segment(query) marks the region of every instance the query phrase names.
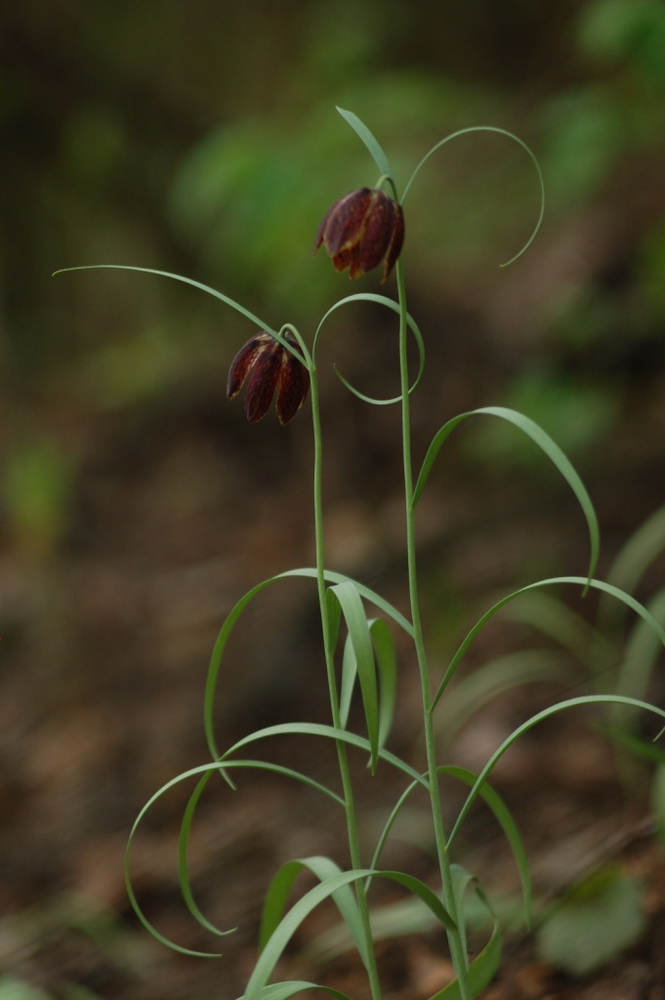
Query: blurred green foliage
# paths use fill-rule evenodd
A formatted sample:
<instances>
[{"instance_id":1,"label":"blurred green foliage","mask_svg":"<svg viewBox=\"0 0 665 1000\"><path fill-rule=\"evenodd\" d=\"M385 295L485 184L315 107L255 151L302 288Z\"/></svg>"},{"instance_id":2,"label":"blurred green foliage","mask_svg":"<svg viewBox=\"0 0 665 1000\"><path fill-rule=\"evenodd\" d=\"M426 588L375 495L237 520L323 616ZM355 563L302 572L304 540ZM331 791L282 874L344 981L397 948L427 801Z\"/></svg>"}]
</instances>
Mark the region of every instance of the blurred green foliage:
<instances>
[{"instance_id":1,"label":"blurred green foliage","mask_svg":"<svg viewBox=\"0 0 665 1000\"><path fill-rule=\"evenodd\" d=\"M594 872L581 882L577 883L543 923L537 934L538 950L543 959L574 976L585 976L614 959L638 940L646 925L646 916L642 904L642 888L639 881L615 866Z\"/></svg>"},{"instance_id":2,"label":"blurred green foliage","mask_svg":"<svg viewBox=\"0 0 665 1000\"><path fill-rule=\"evenodd\" d=\"M6 417L0 442L9 461L5 515L22 532L55 533L72 470L51 471L39 502L53 512L16 514L17 497L37 454L71 454L69 435L104 411L159 400L167 408L178 393L222 393L226 363L247 331L242 321L188 289L156 279L105 272L49 277L55 268L94 263L136 264L186 273L246 302L275 325L292 320L307 333L339 290L339 280L324 260L310 259L314 232L327 205L347 189L376 181L371 162L334 107L349 107L367 121L389 151L401 185L430 144L457 128L484 123L514 130L536 150L546 177L548 205L544 232L526 257L504 273L496 267L521 245L534 223L539 198L532 167L518 146L497 135L467 136L438 153L425 168L408 201L406 263L412 298L419 301L432 361L444 370L470 323L480 348L479 367L492 366L491 384L466 372L471 403L519 402L535 420L556 413L561 445L585 452L609 436L622 416L631 377L665 363L665 207L662 190L665 9L658 0L594 0L556 4L546 12L516 0L496 11L489 0L451 4L444 30L433 2L338 0L284 7L264 2L225 8L163 0L137 5L60 5L33 1L5 9L0 17L0 114L4 135L4 179L0 203ZM25 419L44 425L44 442L36 444L20 432ZM48 413L65 409L71 417L52 431ZM347 337L358 321L349 315Z\"/></svg>"}]
</instances>

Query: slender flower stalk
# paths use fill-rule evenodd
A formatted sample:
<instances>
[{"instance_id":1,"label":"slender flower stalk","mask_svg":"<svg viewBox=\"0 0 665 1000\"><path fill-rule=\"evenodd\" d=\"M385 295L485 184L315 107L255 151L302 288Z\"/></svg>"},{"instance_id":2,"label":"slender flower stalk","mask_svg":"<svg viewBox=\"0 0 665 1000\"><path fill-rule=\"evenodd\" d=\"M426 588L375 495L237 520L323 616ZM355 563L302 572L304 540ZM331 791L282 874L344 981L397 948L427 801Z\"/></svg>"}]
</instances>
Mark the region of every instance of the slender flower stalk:
<instances>
[{"instance_id":1,"label":"slender flower stalk","mask_svg":"<svg viewBox=\"0 0 665 1000\"><path fill-rule=\"evenodd\" d=\"M421 687L424 738L434 834L443 889L443 902L456 924L460 927L454 890L440 795L430 678L421 619L418 586L411 441L411 426L407 339L408 332L406 292L402 260L398 259L396 267L399 309L399 344L404 494L405 502L405 527L410 611ZM448 931L448 940L454 967L458 978L461 998L467 1000L471 997L468 979L468 959L460 932Z\"/></svg>"},{"instance_id":2,"label":"slender flower stalk","mask_svg":"<svg viewBox=\"0 0 665 1000\"><path fill-rule=\"evenodd\" d=\"M335 673L334 650L330 634L330 619L325 580L325 549L322 486L323 453L317 371L314 356L309 367L314 451L313 474L313 495L316 574L326 671L333 727L341 728L340 704ZM336 740L339 772L342 784L350 862L352 867L358 869L362 867L362 862L352 779L346 745L340 740ZM356 897L367 948L367 971L372 1000L381 1000L382 994L373 946L368 900L364 882L360 881L355 884Z\"/></svg>"}]
</instances>

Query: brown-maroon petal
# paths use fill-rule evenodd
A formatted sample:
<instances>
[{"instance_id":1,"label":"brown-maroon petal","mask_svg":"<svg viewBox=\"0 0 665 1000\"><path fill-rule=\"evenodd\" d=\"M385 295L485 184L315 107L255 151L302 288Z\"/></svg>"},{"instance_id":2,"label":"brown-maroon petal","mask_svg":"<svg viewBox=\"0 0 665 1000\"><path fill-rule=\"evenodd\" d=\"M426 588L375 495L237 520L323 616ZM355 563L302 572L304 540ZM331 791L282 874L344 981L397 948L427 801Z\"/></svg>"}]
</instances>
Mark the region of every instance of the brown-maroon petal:
<instances>
[{"instance_id":1,"label":"brown-maroon petal","mask_svg":"<svg viewBox=\"0 0 665 1000\"><path fill-rule=\"evenodd\" d=\"M372 202L368 210L363 233L354 253L350 271L351 278L373 270L382 260L390 244L395 212L395 203L381 191L375 189L372 193Z\"/></svg>"},{"instance_id":2,"label":"brown-maroon petal","mask_svg":"<svg viewBox=\"0 0 665 1000\"><path fill-rule=\"evenodd\" d=\"M395 211L391 239L388 247L384 265L384 271L382 282L386 281L392 271L395 264L401 252L404 240L405 230L404 216L402 206L395 202Z\"/></svg>"},{"instance_id":3,"label":"brown-maroon petal","mask_svg":"<svg viewBox=\"0 0 665 1000\"><path fill-rule=\"evenodd\" d=\"M327 212L319 228L315 245L315 253L323 242L331 257L356 245L361 238L365 227L367 215L371 208L373 200L373 191L368 188L362 188L349 193L338 200Z\"/></svg>"},{"instance_id":4,"label":"brown-maroon petal","mask_svg":"<svg viewBox=\"0 0 665 1000\"><path fill-rule=\"evenodd\" d=\"M267 412L276 390L280 374L281 364L281 354L284 349L275 339L267 335L273 343L267 345L258 353L248 378L245 394L244 407L247 420L251 423L258 422Z\"/></svg>"},{"instance_id":5,"label":"brown-maroon petal","mask_svg":"<svg viewBox=\"0 0 665 1000\"><path fill-rule=\"evenodd\" d=\"M268 346L273 338L265 332L261 332L252 336L238 351L231 364L227 379L227 397L230 401L238 394L249 372L255 363L259 353Z\"/></svg>"},{"instance_id":6,"label":"brown-maroon petal","mask_svg":"<svg viewBox=\"0 0 665 1000\"><path fill-rule=\"evenodd\" d=\"M309 372L297 358L289 352L284 349L281 361L281 369L278 381L276 405L276 410L279 421L283 426L290 421L303 404L307 396L310 382Z\"/></svg>"}]
</instances>

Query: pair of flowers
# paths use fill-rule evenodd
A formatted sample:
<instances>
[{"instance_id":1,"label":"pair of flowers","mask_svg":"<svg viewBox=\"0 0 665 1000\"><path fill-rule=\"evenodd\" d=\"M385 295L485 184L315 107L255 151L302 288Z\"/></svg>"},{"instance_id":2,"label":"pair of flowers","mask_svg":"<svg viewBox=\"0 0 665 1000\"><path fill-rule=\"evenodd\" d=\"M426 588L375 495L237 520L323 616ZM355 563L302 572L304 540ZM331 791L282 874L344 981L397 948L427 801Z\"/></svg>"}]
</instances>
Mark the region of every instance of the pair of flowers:
<instances>
[{"instance_id":1,"label":"pair of flowers","mask_svg":"<svg viewBox=\"0 0 665 1000\"><path fill-rule=\"evenodd\" d=\"M349 268L349 278L355 278L375 268L384 259L384 282L392 271L402 247L404 235L404 221L401 206L379 189L361 188L342 197L328 210L319 227L314 248L315 254L323 244L338 272ZM251 338L240 350L232 362L227 381L227 397L232 400L240 391L246 380L245 413L250 424L259 421L266 413L275 394L277 417L285 425L304 404L309 388L309 372L295 356L270 334L262 331ZM284 338L290 344L296 345L295 337L287 333Z\"/></svg>"}]
</instances>

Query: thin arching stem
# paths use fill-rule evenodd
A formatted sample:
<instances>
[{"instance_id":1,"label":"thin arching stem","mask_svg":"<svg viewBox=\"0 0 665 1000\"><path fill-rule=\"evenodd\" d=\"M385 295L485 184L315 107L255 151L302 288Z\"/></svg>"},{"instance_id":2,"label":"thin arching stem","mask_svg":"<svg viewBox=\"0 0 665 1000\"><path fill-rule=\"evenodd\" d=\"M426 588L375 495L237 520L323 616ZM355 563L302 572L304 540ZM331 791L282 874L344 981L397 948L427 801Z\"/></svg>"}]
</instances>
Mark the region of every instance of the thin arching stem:
<instances>
[{"instance_id":1,"label":"thin arching stem","mask_svg":"<svg viewBox=\"0 0 665 1000\"><path fill-rule=\"evenodd\" d=\"M396 263L396 274L400 312L399 351L400 355L400 378L402 405L402 438L406 542L410 612L421 687L424 737L434 833L443 891L443 902L459 928L459 922L443 816L437 767L435 731L433 721L433 708L429 673L421 619L418 586L411 444L411 424L407 344L408 338L406 291L401 257ZM471 996L468 979L468 960L460 931L450 931L447 935L452 959L458 979L462 1000L469 1000Z\"/></svg>"},{"instance_id":2,"label":"thin arching stem","mask_svg":"<svg viewBox=\"0 0 665 1000\"><path fill-rule=\"evenodd\" d=\"M327 680L333 726L342 729L339 698L334 659L334 645L330 632L330 616L325 584L325 551L322 486L323 450L317 371L313 357L310 366L311 402L314 449L313 496L317 584ZM353 787L345 742L338 740L336 746L344 801L350 862L353 869L363 868L362 862ZM367 971L372 1000L381 1000L382 994L372 940L368 901L364 881L355 882L355 891L366 943Z\"/></svg>"}]
</instances>

